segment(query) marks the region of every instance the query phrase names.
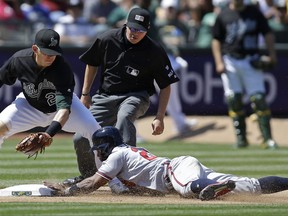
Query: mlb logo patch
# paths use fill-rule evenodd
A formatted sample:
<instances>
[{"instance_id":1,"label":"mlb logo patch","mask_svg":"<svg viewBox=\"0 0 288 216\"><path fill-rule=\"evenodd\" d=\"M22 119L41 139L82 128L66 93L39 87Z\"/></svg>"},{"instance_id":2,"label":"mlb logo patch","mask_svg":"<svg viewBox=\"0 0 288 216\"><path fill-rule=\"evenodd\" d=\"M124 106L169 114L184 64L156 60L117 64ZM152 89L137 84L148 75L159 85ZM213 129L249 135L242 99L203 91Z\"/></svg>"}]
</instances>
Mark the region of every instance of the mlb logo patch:
<instances>
[{"instance_id":1,"label":"mlb logo patch","mask_svg":"<svg viewBox=\"0 0 288 216\"><path fill-rule=\"evenodd\" d=\"M144 17L140 15L135 15L135 20L143 22L144 21Z\"/></svg>"},{"instance_id":2,"label":"mlb logo patch","mask_svg":"<svg viewBox=\"0 0 288 216\"><path fill-rule=\"evenodd\" d=\"M140 71L129 66L128 65L126 72L127 73L131 75L136 77L136 75L137 77Z\"/></svg>"}]
</instances>

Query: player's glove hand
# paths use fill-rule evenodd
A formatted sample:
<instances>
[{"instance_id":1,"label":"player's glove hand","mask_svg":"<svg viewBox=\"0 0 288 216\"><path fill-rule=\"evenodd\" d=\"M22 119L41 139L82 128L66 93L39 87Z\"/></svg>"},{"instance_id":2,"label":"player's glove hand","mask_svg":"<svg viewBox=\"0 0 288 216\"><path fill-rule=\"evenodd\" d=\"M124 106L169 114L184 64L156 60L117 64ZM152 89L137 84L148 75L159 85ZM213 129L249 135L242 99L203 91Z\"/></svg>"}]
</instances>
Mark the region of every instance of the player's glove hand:
<instances>
[{"instance_id":1,"label":"player's glove hand","mask_svg":"<svg viewBox=\"0 0 288 216\"><path fill-rule=\"evenodd\" d=\"M273 70L275 66L275 64L271 59L269 56L263 55L261 56L256 57L258 58L253 58L250 62L251 66L255 68L263 71L266 72Z\"/></svg>"},{"instance_id":2,"label":"player's glove hand","mask_svg":"<svg viewBox=\"0 0 288 216\"><path fill-rule=\"evenodd\" d=\"M25 154L28 155L28 159L29 158L35 155L35 160L37 157L38 153L44 153L46 147L47 147L51 144L53 140L51 136L48 134L43 132L40 132L36 133L32 133L27 136L21 141L16 145L16 150Z\"/></svg>"},{"instance_id":3,"label":"player's glove hand","mask_svg":"<svg viewBox=\"0 0 288 216\"><path fill-rule=\"evenodd\" d=\"M54 183L46 181L43 181L43 184L54 191L51 193L55 196L68 196L70 195L66 192L69 192L68 187L67 187L61 183Z\"/></svg>"}]
</instances>

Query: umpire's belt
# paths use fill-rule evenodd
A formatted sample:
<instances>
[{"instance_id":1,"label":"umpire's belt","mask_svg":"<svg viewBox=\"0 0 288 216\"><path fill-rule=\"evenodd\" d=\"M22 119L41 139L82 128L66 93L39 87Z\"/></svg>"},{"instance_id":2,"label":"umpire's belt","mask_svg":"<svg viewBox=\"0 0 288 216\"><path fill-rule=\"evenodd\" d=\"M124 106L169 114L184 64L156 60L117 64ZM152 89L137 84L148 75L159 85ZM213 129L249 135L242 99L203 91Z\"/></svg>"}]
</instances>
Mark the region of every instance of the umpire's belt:
<instances>
[{"instance_id":1,"label":"umpire's belt","mask_svg":"<svg viewBox=\"0 0 288 216\"><path fill-rule=\"evenodd\" d=\"M247 55L239 53L229 53L228 55L233 58L236 59L240 59L238 60L243 59L247 56Z\"/></svg>"}]
</instances>

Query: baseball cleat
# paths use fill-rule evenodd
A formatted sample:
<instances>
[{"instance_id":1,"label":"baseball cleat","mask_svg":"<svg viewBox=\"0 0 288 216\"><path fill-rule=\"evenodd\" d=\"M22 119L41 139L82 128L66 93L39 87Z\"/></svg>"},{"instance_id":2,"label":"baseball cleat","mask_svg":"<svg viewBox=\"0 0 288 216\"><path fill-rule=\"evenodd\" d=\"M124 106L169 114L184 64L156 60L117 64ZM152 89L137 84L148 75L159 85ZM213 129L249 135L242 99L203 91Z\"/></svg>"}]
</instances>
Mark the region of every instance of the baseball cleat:
<instances>
[{"instance_id":1,"label":"baseball cleat","mask_svg":"<svg viewBox=\"0 0 288 216\"><path fill-rule=\"evenodd\" d=\"M199 199L204 200L209 200L214 199L225 194L226 194L234 189L236 186L235 182L231 180L229 180L227 181L209 185L207 186L201 191L199 195Z\"/></svg>"},{"instance_id":2,"label":"baseball cleat","mask_svg":"<svg viewBox=\"0 0 288 216\"><path fill-rule=\"evenodd\" d=\"M237 148L245 148L249 146L249 144L247 140L248 139L244 139L242 140L238 140L235 146Z\"/></svg>"},{"instance_id":3,"label":"baseball cleat","mask_svg":"<svg viewBox=\"0 0 288 216\"><path fill-rule=\"evenodd\" d=\"M279 148L277 144L274 140L270 139L267 140L263 143L261 145L262 148L267 149L275 149Z\"/></svg>"}]
</instances>

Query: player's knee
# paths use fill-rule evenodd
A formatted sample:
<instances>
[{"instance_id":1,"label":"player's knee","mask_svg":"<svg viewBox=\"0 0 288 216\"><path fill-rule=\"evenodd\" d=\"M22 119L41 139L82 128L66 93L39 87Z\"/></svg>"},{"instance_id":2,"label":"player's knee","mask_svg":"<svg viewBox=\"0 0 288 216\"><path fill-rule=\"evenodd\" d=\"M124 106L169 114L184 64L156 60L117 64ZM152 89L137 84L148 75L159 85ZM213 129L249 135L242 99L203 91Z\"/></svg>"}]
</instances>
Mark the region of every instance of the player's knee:
<instances>
[{"instance_id":1,"label":"player's knee","mask_svg":"<svg viewBox=\"0 0 288 216\"><path fill-rule=\"evenodd\" d=\"M242 94L241 93L237 93L229 96L227 96L227 101L229 112L229 114L231 117L244 115L243 104L242 98Z\"/></svg>"},{"instance_id":2,"label":"player's knee","mask_svg":"<svg viewBox=\"0 0 288 216\"><path fill-rule=\"evenodd\" d=\"M4 134L8 132L9 129L8 128L6 124L0 120L0 136L4 136Z\"/></svg>"},{"instance_id":3,"label":"player's knee","mask_svg":"<svg viewBox=\"0 0 288 216\"><path fill-rule=\"evenodd\" d=\"M75 152L80 151L89 151L91 147L89 141L89 140L82 136L80 136L82 135L77 133L73 136L74 148L77 151Z\"/></svg>"},{"instance_id":4,"label":"player's knee","mask_svg":"<svg viewBox=\"0 0 288 216\"><path fill-rule=\"evenodd\" d=\"M177 189L175 189L182 197L187 198L195 198L197 197L199 193L195 193L195 192L191 190L190 184L187 184L186 186Z\"/></svg>"},{"instance_id":5,"label":"player's knee","mask_svg":"<svg viewBox=\"0 0 288 216\"><path fill-rule=\"evenodd\" d=\"M270 110L266 102L264 94L260 93L255 93L257 94L254 94L250 97L251 105L253 109L256 114L261 116L262 115L270 115Z\"/></svg>"}]
</instances>

